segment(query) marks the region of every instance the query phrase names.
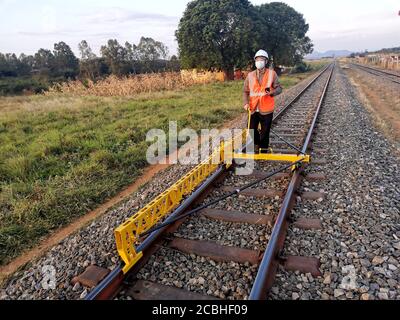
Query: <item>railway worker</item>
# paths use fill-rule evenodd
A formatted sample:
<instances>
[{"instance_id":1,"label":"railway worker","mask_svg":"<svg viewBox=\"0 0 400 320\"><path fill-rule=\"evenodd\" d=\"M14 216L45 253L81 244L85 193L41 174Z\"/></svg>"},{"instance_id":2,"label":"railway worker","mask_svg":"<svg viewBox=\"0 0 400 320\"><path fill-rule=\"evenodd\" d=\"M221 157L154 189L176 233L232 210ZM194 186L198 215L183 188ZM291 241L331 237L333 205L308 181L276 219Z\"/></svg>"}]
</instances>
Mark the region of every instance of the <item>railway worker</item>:
<instances>
[{"instance_id":1,"label":"railway worker","mask_svg":"<svg viewBox=\"0 0 400 320\"><path fill-rule=\"evenodd\" d=\"M275 101L274 97L282 93L282 89L276 72L272 69L267 68L269 57L267 52L263 50L259 50L255 55L255 60L256 70L249 73L244 83L243 97L244 103L244 109L251 112L250 125L250 129L254 130L254 138L255 150L263 153L267 153L269 149L269 144L270 132L273 118L273 114L275 107ZM260 124L261 130L257 130Z\"/></svg>"}]
</instances>

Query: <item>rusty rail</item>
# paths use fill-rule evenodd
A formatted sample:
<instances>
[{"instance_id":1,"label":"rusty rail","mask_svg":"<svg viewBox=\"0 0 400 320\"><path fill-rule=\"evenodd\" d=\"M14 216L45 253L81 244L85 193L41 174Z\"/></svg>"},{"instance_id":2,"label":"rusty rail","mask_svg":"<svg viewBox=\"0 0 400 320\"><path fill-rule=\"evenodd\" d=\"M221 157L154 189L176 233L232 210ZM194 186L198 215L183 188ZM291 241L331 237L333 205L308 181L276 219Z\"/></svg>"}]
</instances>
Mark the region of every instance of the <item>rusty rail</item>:
<instances>
[{"instance_id":1,"label":"rusty rail","mask_svg":"<svg viewBox=\"0 0 400 320\"><path fill-rule=\"evenodd\" d=\"M124 279L124 275L122 269L122 264L115 269L95 288L88 294L85 300L103 300L112 298L116 295L116 291L121 286ZM201 195L209 189L211 185L221 177L226 170L224 166L221 166L195 191L164 221L167 222L172 220L181 215L192 206ZM138 246L137 250L145 252L153 245L157 242L162 235L168 228L167 226L152 233Z\"/></svg>"},{"instance_id":2,"label":"rusty rail","mask_svg":"<svg viewBox=\"0 0 400 320\"><path fill-rule=\"evenodd\" d=\"M272 231L272 233L262 260L254 283L249 298L251 300L261 300L266 299L269 290L271 289L279 263L279 254L283 247L286 235L290 213L294 205L297 190L301 181L301 175L302 169L296 170L292 177L281 208ZM322 94L314 117L302 149L303 153L307 151L320 111L323 102L335 67L335 63L331 68L330 74L326 83Z\"/></svg>"},{"instance_id":3,"label":"rusty rail","mask_svg":"<svg viewBox=\"0 0 400 320\"><path fill-rule=\"evenodd\" d=\"M144 255L141 262L136 266L126 275L123 272L123 266L122 264L118 266L113 270L86 296L85 300L102 300L113 299L120 291L126 278L129 276L135 275L146 262L151 255L157 250L156 246L164 234L171 230L175 226L166 226L151 233L137 248L138 251L143 251ZM215 182L223 178L228 172L225 166L220 166L205 182L186 199L178 207L165 221L167 223L182 215L192 207L203 197L205 193L209 192ZM331 65L327 65L312 79L308 85L304 88L289 102L274 116L273 122L275 123L308 89L313 84L322 76Z\"/></svg>"}]
</instances>

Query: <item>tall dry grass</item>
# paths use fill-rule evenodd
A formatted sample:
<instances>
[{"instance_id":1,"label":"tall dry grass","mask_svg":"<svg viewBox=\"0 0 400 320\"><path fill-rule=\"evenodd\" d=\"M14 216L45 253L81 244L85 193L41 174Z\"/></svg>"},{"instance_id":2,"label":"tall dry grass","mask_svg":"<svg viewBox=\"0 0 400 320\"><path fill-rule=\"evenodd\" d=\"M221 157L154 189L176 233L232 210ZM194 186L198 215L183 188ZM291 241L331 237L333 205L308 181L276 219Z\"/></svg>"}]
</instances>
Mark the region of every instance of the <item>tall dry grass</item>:
<instances>
[{"instance_id":1,"label":"tall dry grass","mask_svg":"<svg viewBox=\"0 0 400 320\"><path fill-rule=\"evenodd\" d=\"M224 80L222 72L199 72L192 70L193 71L170 72L128 76L124 77L119 77L112 75L102 80L95 82L89 81L85 84L78 80L57 84L50 88L46 95L51 95L61 93L76 96L84 96L88 95L99 96L130 96L142 93L148 93L166 90L173 90L180 89L197 84L205 84Z\"/></svg>"}]
</instances>

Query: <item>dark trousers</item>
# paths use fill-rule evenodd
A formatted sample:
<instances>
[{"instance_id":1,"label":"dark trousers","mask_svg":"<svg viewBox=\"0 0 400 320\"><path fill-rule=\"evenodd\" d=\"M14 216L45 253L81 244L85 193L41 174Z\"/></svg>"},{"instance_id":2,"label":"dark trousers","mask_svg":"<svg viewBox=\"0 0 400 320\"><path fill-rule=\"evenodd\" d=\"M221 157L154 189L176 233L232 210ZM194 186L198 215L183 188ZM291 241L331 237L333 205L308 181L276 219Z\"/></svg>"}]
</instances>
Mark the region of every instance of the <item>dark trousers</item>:
<instances>
[{"instance_id":1,"label":"dark trousers","mask_svg":"<svg viewBox=\"0 0 400 320\"><path fill-rule=\"evenodd\" d=\"M270 132L272 124L273 117L273 113L272 113L265 115L261 115L260 113L256 112L251 116L250 123L250 129L254 129L254 141L255 145L257 145L262 149L268 149L269 147ZM261 125L261 129L259 132L258 127L260 123Z\"/></svg>"}]
</instances>

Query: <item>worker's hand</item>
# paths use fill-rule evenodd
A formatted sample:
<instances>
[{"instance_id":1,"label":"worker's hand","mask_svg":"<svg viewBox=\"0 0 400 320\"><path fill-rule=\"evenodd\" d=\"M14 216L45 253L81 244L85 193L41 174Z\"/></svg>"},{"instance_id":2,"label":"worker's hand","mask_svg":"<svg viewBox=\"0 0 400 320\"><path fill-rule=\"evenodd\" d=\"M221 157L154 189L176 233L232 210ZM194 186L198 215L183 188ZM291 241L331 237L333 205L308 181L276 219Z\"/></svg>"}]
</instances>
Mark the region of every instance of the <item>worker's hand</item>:
<instances>
[{"instance_id":1,"label":"worker's hand","mask_svg":"<svg viewBox=\"0 0 400 320\"><path fill-rule=\"evenodd\" d=\"M247 104L244 106L244 110L248 111L250 107L249 104Z\"/></svg>"},{"instance_id":2,"label":"worker's hand","mask_svg":"<svg viewBox=\"0 0 400 320\"><path fill-rule=\"evenodd\" d=\"M273 97L274 93L272 92L275 91L271 88L266 88L266 92L267 96L269 96Z\"/></svg>"}]
</instances>

